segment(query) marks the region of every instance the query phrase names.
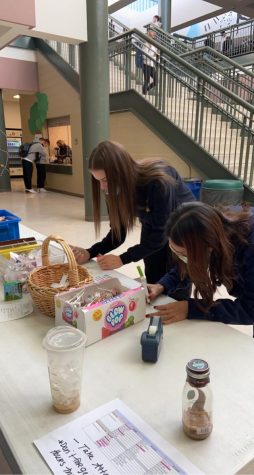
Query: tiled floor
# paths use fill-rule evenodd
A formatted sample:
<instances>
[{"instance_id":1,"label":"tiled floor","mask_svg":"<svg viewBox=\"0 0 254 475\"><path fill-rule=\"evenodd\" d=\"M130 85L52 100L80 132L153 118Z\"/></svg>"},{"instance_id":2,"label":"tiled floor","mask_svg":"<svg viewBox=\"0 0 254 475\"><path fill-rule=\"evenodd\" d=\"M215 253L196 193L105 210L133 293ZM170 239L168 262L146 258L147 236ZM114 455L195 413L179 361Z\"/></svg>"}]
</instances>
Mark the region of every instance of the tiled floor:
<instances>
[{"instance_id":1,"label":"tiled floor","mask_svg":"<svg viewBox=\"0 0 254 475\"><path fill-rule=\"evenodd\" d=\"M93 224L84 220L84 199L80 198L53 192L32 194L25 193L22 179L12 179L12 192L4 192L0 193L0 209L7 209L22 218L22 224L35 230L45 235L54 234L60 235L69 243L84 247L88 247L96 241ZM135 229L127 238L125 242L115 253L119 254L128 247L135 244L139 241L140 229L138 224ZM137 273L136 266L143 263L131 263L120 269L123 273L133 278L137 278ZM253 326L236 326L234 327L252 336ZM103 222L101 228L101 236L105 235L108 229L108 222ZM219 288L218 299L227 295L226 289Z\"/></svg>"},{"instance_id":2,"label":"tiled floor","mask_svg":"<svg viewBox=\"0 0 254 475\"><path fill-rule=\"evenodd\" d=\"M93 223L85 221L84 216L84 202L83 198L76 197L53 192L32 194L24 192L24 188L23 181L19 179L12 179L12 192L4 192L0 193L0 209L7 209L22 218L22 224L35 230L47 236L50 234L57 234L63 237L68 243L84 247L88 247L93 244L96 240ZM127 237L125 244L118 248L117 253L121 253L128 247L135 244L139 241L140 229L138 224L133 233ZM137 272L136 267L139 263L131 263L122 268L125 274L133 278L137 277ZM97 241L108 232L109 228L108 222L102 222L101 229L101 234Z\"/></svg>"}]
</instances>

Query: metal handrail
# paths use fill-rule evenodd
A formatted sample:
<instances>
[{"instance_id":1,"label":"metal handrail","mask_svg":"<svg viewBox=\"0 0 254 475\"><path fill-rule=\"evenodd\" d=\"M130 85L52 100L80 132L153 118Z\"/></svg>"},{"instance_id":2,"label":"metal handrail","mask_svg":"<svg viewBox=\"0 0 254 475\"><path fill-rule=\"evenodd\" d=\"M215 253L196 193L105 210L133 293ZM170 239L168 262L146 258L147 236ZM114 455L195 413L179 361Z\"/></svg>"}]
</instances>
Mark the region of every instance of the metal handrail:
<instances>
[{"instance_id":1,"label":"metal handrail","mask_svg":"<svg viewBox=\"0 0 254 475\"><path fill-rule=\"evenodd\" d=\"M193 48L176 37L163 30L153 23L150 23L144 26L149 30L155 32L156 37L155 39L162 45L185 58L188 62L194 62L194 65L209 75L217 76L216 79L220 82L227 80L228 81L227 88L232 89L238 92L238 95L243 96L250 95L249 100L252 100L254 85L254 74L213 48L206 46L196 49ZM127 27L113 17L109 15L109 37L114 37L126 32L129 31ZM223 66L222 68L221 62L223 62ZM251 22L245 22L249 24Z\"/></svg>"},{"instance_id":2,"label":"metal handrail","mask_svg":"<svg viewBox=\"0 0 254 475\"><path fill-rule=\"evenodd\" d=\"M212 54L214 58L217 58L222 60L228 64L233 67L237 67L237 69L243 73L248 75L254 78L254 74L230 58L224 55L219 51L212 48L208 46L203 46L198 49L198 51L205 53ZM151 29L158 33L157 41L161 42L161 38L166 38L170 41L174 41L178 44L183 44L183 42L173 35L170 34L159 28L153 24L149 24L147 29ZM184 46L185 51L182 53L182 57L186 57L197 53L197 48L193 52L193 48L186 44ZM181 37L185 39L187 37ZM254 25L254 20L253 23Z\"/></svg>"},{"instance_id":3,"label":"metal handrail","mask_svg":"<svg viewBox=\"0 0 254 475\"><path fill-rule=\"evenodd\" d=\"M244 67L237 63L235 61L228 57L224 55L220 52L208 46L204 46L194 50L190 50L182 54L182 57L187 57L188 55L192 55L197 53L198 52L207 53L211 55L215 58L217 58L221 60L225 63L235 68L236 68L244 74L246 74L251 77L254 78L254 73L248 70Z\"/></svg>"},{"instance_id":4,"label":"metal handrail","mask_svg":"<svg viewBox=\"0 0 254 475\"><path fill-rule=\"evenodd\" d=\"M254 113L254 107L249 103L220 84L207 75L180 56L169 50L152 38L148 38L145 34L141 32L136 29L132 29L113 38L109 39L109 46L115 41L119 46L122 40L123 42L127 37L132 35L136 35L138 43L139 38L143 42L148 42L156 47L165 58L170 58L189 70L191 72L197 75L201 78L205 80L212 86L218 89L219 91L244 107L251 113ZM45 40L48 44L52 46L56 51L60 53L65 60L69 63L68 56L68 43L61 43L62 46L66 46L66 48L62 48L62 51L59 51L57 47L58 42L50 40ZM74 68L78 73L79 69L78 66L76 63ZM249 75L253 78L253 72Z\"/></svg>"},{"instance_id":5,"label":"metal handrail","mask_svg":"<svg viewBox=\"0 0 254 475\"><path fill-rule=\"evenodd\" d=\"M191 64L186 61L185 59L171 51L166 48L158 42L152 38L148 38L145 34L141 32L136 29L133 29L116 37L118 39L112 38L109 41L109 45L115 41L119 44L123 40L129 36L136 35L136 37L144 42L149 43L154 46L159 50L162 55L163 52L163 58L170 58L184 67L196 75L208 82L212 86L219 90L222 93L230 98L237 103L247 109L250 113L254 114L254 106L253 106L223 86L219 84L207 75Z\"/></svg>"},{"instance_id":6,"label":"metal handrail","mask_svg":"<svg viewBox=\"0 0 254 475\"><path fill-rule=\"evenodd\" d=\"M158 42L162 45L172 50L174 50L178 53L182 54L189 51L193 51L192 47L188 45L182 41L157 26L153 23L148 24L143 27L147 28L147 31L152 31L155 33L155 37Z\"/></svg>"},{"instance_id":7,"label":"metal handrail","mask_svg":"<svg viewBox=\"0 0 254 475\"><path fill-rule=\"evenodd\" d=\"M109 37L114 37L124 32L128 31L128 27L122 23L118 20L113 17L112 15L108 15L109 21L108 23Z\"/></svg>"},{"instance_id":8,"label":"metal handrail","mask_svg":"<svg viewBox=\"0 0 254 475\"><path fill-rule=\"evenodd\" d=\"M254 133L253 129L254 119L254 105L235 93L235 89L231 90L226 87L229 83L221 84L213 78L178 54L164 47L155 39L149 37L136 29L128 31L109 40L110 93L133 89L144 96L152 105L193 140L236 176L244 180L247 185L254 188ZM152 66L156 80L151 94L146 75L150 67ZM137 59L138 54L142 57L143 65L138 64Z\"/></svg>"},{"instance_id":9,"label":"metal handrail","mask_svg":"<svg viewBox=\"0 0 254 475\"><path fill-rule=\"evenodd\" d=\"M212 48L206 46L196 49L191 48L172 35L153 24L147 25L149 30L155 33L155 38L158 42L172 51L179 53L186 60L205 72L209 75L217 76L217 81L229 80L228 88L238 89L238 94L243 96L247 93L252 96L254 91L254 77L253 72L248 70L226 56ZM245 84L243 81L244 78Z\"/></svg>"},{"instance_id":10,"label":"metal handrail","mask_svg":"<svg viewBox=\"0 0 254 475\"><path fill-rule=\"evenodd\" d=\"M109 13L108 18L111 20L120 27L124 30L128 30L128 27L124 24L122 23L112 15L111 16Z\"/></svg>"},{"instance_id":11,"label":"metal handrail","mask_svg":"<svg viewBox=\"0 0 254 475\"><path fill-rule=\"evenodd\" d=\"M209 36L213 35L220 34L223 32L227 33L230 32L235 29L241 29L247 27L245 26L250 26L251 29L254 28L254 20L250 18L250 20L229 26L230 27L221 28L217 30L213 30L213 31L207 34L200 35L192 38L187 37L183 35L177 34L179 33L173 33L179 38L186 39L186 40L195 42L199 40L204 40Z\"/></svg>"},{"instance_id":12,"label":"metal handrail","mask_svg":"<svg viewBox=\"0 0 254 475\"><path fill-rule=\"evenodd\" d=\"M209 39L214 43L214 48L219 51L222 46L222 34L224 33L229 38L228 43L223 52L229 57L233 57L254 52L254 19L234 25L210 32L210 33L191 38L175 33L174 32L174 36L184 41L194 49L198 48L205 45L205 41Z\"/></svg>"},{"instance_id":13,"label":"metal handrail","mask_svg":"<svg viewBox=\"0 0 254 475\"><path fill-rule=\"evenodd\" d=\"M119 92L133 89L144 95L145 99L200 146L237 177L243 179L246 185L254 188L254 132L253 128L254 112L254 106L241 98L236 94L217 82L181 57L163 47L159 43L136 30L132 30L109 42L110 72L110 92ZM142 53L144 63L143 70L136 62L137 53ZM150 74L152 69L152 77L147 83L147 69Z\"/></svg>"}]
</instances>

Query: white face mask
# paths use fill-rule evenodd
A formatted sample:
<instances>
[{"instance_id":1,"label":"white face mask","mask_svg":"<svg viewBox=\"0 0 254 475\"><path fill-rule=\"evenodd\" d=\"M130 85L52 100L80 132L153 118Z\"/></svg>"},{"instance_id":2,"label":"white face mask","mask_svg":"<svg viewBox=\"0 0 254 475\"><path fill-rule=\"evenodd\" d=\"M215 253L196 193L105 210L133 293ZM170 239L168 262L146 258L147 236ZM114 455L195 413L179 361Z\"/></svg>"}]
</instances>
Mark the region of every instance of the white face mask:
<instances>
[{"instance_id":1,"label":"white face mask","mask_svg":"<svg viewBox=\"0 0 254 475\"><path fill-rule=\"evenodd\" d=\"M181 260L186 264L188 263L188 257L182 254L177 252L171 245L169 242L169 247L174 254Z\"/></svg>"},{"instance_id":2,"label":"white face mask","mask_svg":"<svg viewBox=\"0 0 254 475\"><path fill-rule=\"evenodd\" d=\"M188 263L188 257L180 254L177 254L177 257L181 260L186 264Z\"/></svg>"},{"instance_id":3,"label":"white face mask","mask_svg":"<svg viewBox=\"0 0 254 475\"><path fill-rule=\"evenodd\" d=\"M118 186L116 189L116 194L119 195L120 193L120 189ZM108 189L105 189L104 191L105 195L109 195L109 193Z\"/></svg>"}]
</instances>

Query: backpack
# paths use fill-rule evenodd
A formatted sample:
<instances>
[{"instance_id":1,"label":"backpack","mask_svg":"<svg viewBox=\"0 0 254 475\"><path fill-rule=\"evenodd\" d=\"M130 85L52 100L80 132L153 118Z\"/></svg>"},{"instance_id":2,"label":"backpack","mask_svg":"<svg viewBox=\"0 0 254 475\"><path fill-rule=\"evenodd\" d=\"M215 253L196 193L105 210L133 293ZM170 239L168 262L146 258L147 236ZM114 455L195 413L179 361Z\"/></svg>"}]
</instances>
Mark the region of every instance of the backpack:
<instances>
[{"instance_id":1,"label":"backpack","mask_svg":"<svg viewBox=\"0 0 254 475\"><path fill-rule=\"evenodd\" d=\"M20 145L19 150L19 154L21 158L26 158L28 156L30 148L33 144L34 143L24 143ZM38 152L35 153L35 158L34 163L38 163L40 160L40 153Z\"/></svg>"},{"instance_id":2,"label":"backpack","mask_svg":"<svg viewBox=\"0 0 254 475\"><path fill-rule=\"evenodd\" d=\"M19 154L21 158L26 158L29 152L30 146L31 148L32 143L24 143L20 145L19 150Z\"/></svg>"}]
</instances>

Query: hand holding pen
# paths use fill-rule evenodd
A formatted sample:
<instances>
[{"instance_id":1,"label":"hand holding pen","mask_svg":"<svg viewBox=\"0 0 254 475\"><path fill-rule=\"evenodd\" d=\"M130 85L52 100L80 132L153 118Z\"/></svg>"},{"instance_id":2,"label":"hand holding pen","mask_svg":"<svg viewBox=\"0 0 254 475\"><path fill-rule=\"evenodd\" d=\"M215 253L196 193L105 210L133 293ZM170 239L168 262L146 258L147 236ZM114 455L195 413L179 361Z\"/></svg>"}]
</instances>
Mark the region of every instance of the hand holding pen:
<instances>
[{"instance_id":1,"label":"hand holding pen","mask_svg":"<svg viewBox=\"0 0 254 475\"><path fill-rule=\"evenodd\" d=\"M150 300L154 300L157 297L164 292L164 287L160 284L147 284Z\"/></svg>"},{"instance_id":2,"label":"hand holding pen","mask_svg":"<svg viewBox=\"0 0 254 475\"><path fill-rule=\"evenodd\" d=\"M140 266L137 266L137 269L140 277L140 281L145 290L146 300L147 303L150 304L150 297L146 278Z\"/></svg>"}]
</instances>

